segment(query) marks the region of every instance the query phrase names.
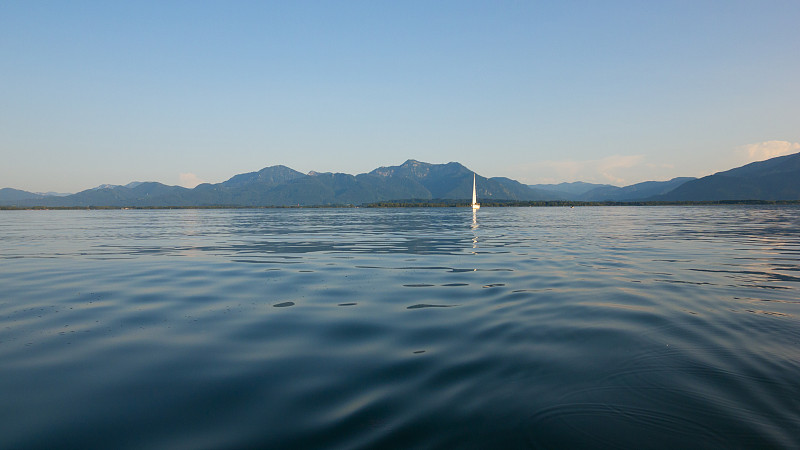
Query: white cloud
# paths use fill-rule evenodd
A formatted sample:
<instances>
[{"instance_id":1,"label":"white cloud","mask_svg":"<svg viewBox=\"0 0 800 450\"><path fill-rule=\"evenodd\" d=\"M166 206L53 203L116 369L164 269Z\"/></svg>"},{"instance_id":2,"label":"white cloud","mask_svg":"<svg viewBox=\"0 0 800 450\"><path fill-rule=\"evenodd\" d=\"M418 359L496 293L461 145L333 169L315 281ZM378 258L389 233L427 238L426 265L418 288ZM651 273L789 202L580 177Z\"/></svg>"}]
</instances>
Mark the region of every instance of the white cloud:
<instances>
[{"instance_id":1,"label":"white cloud","mask_svg":"<svg viewBox=\"0 0 800 450\"><path fill-rule=\"evenodd\" d=\"M569 159L531 162L508 167L503 170L503 175L527 184L554 183L578 181L609 184L623 186L646 181L659 181L666 180L679 176L689 176L702 177L723 170L727 170L753 162L800 152L800 142L772 140L742 146L732 149L728 147L714 153L710 151L698 151L688 157L681 158L672 153L665 152L647 156L643 154L627 155L619 154L590 159L580 160Z\"/></svg>"},{"instance_id":2,"label":"white cloud","mask_svg":"<svg viewBox=\"0 0 800 450\"><path fill-rule=\"evenodd\" d=\"M743 146L740 150L745 156L749 162L760 161L776 157L790 154L800 152L800 143L794 142L772 140Z\"/></svg>"},{"instance_id":3,"label":"white cloud","mask_svg":"<svg viewBox=\"0 0 800 450\"><path fill-rule=\"evenodd\" d=\"M643 155L613 155L597 161L597 168L600 174L608 180L609 183L624 185L627 180L619 175L619 169L627 169L641 165L644 158Z\"/></svg>"},{"instance_id":4,"label":"white cloud","mask_svg":"<svg viewBox=\"0 0 800 450\"><path fill-rule=\"evenodd\" d=\"M205 182L199 178L196 174L192 173L180 173L179 176L180 181L180 185L187 188L193 188L200 184Z\"/></svg>"},{"instance_id":5,"label":"white cloud","mask_svg":"<svg viewBox=\"0 0 800 450\"><path fill-rule=\"evenodd\" d=\"M555 183L565 181L581 181L622 185L629 184L631 180L631 175L638 172L645 167L654 168L655 164L645 163L643 155L612 155L600 159L582 160L543 161L516 168L518 179L533 183ZM638 177L634 176L634 182L639 182Z\"/></svg>"}]
</instances>

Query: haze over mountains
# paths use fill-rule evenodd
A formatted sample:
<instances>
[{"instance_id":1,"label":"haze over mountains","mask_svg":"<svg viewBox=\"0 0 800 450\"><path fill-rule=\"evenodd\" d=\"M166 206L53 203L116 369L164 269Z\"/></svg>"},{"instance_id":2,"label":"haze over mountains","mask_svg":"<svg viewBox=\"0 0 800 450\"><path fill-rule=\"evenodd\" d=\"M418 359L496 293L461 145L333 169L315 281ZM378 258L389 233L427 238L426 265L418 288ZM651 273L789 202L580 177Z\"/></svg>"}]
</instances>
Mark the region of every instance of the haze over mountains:
<instances>
[{"instance_id":1,"label":"haze over mountains","mask_svg":"<svg viewBox=\"0 0 800 450\"><path fill-rule=\"evenodd\" d=\"M459 163L431 164L414 160L409 160L399 166L381 167L370 172L357 175L313 172L304 174L282 165L267 167L256 172L238 174L221 183L199 185L192 189L153 182L133 182L124 186L106 185L65 196L39 194L8 188L0 189L0 206L45 207L70 206L82 207L97 206L123 207L170 206L274 206L359 205L377 202L423 200L467 200L471 195L473 172ZM485 202L495 200L530 201L564 200L581 201L660 201L767 200L800 200L800 153L753 163L698 179L683 177L661 182L650 181L623 187L578 182L553 185L525 185L517 181L501 177L487 178L477 175L478 199Z\"/></svg>"},{"instance_id":2,"label":"haze over mountains","mask_svg":"<svg viewBox=\"0 0 800 450\"><path fill-rule=\"evenodd\" d=\"M665 194L688 181L696 179L691 177L680 177L667 181L649 181L623 187L619 187L611 185L595 184L579 182L571 183L564 183L557 185L529 185L533 188L542 189L557 195L559 199L594 202L609 201L621 202L645 200L657 195Z\"/></svg>"}]
</instances>

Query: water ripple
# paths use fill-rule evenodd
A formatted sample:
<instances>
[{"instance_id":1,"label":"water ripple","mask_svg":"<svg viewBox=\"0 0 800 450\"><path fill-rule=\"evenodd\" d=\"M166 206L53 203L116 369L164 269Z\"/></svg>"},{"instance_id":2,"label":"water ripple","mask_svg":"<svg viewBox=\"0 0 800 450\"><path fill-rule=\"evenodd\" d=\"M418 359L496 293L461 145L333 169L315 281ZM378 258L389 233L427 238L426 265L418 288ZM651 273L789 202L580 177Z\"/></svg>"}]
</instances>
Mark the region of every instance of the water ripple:
<instances>
[{"instance_id":1,"label":"water ripple","mask_svg":"<svg viewBox=\"0 0 800 450\"><path fill-rule=\"evenodd\" d=\"M476 215L459 209L219 210L0 212L0 379L1 448L557 448L800 448L800 383L800 276L800 207L483 208Z\"/></svg>"}]
</instances>

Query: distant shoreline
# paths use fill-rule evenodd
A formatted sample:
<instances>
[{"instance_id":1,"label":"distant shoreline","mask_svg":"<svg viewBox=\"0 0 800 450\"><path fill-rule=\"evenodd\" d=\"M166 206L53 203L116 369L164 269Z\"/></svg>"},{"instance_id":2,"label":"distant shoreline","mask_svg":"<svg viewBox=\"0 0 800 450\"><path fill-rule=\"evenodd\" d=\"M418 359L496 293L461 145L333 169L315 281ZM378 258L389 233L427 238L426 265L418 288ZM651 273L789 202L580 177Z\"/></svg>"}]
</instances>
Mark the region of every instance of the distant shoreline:
<instances>
[{"instance_id":1,"label":"distant shoreline","mask_svg":"<svg viewBox=\"0 0 800 450\"><path fill-rule=\"evenodd\" d=\"M471 205L466 201L431 200L433 201L392 201L378 202L360 205L307 205L273 206L212 205L208 206L62 206L0 206L0 211L6 210L127 210L216 209L342 209L367 208L371 209L382 208L467 208ZM800 205L800 200L720 200L718 201L644 201L622 202L548 201L481 201L481 207L569 207L616 206L698 206L729 205Z\"/></svg>"}]
</instances>

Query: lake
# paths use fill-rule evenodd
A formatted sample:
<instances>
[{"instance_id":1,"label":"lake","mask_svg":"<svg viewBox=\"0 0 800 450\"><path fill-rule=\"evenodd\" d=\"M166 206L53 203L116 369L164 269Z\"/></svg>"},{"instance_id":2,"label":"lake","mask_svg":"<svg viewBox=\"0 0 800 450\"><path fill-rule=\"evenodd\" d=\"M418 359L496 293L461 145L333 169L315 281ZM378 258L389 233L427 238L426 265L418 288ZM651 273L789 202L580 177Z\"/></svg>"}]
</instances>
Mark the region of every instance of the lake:
<instances>
[{"instance_id":1,"label":"lake","mask_svg":"<svg viewBox=\"0 0 800 450\"><path fill-rule=\"evenodd\" d=\"M656 207L484 208L474 213L468 208L40 211L0 211L0 448L128 448L132 449L301 448L800 448L800 208L791 206L660 206Z\"/></svg>"}]
</instances>

